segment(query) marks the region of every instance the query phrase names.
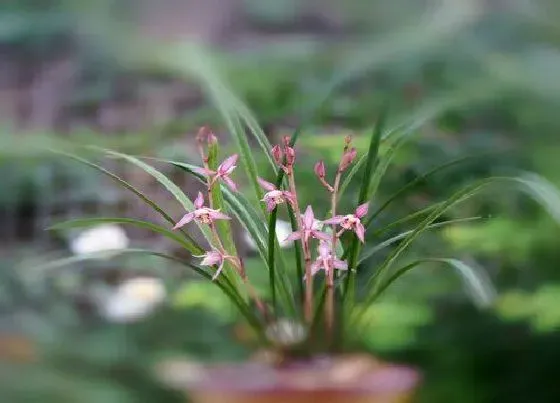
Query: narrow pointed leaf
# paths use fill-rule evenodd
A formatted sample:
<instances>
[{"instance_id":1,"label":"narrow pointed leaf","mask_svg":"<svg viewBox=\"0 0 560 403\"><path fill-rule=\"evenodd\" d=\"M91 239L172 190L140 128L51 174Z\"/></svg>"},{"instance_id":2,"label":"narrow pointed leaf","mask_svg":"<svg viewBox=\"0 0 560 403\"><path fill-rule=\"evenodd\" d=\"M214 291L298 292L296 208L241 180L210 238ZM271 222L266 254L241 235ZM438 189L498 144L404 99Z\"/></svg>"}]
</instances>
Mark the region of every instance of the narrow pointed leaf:
<instances>
[{"instance_id":1,"label":"narrow pointed leaf","mask_svg":"<svg viewBox=\"0 0 560 403\"><path fill-rule=\"evenodd\" d=\"M125 180L104 168L88 160L72 154L57 150L50 150L53 152L65 156L83 164L92 167L110 178L119 184L119 185L133 193L160 215L168 222L173 225L175 221L153 201L143 193ZM194 245L196 249L190 251L194 253L200 253L205 250L199 246L190 235L181 230L181 232L186 237L190 244Z\"/></svg>"},{"instance_id":2,"label":"narrow pointed leaf","mask_svg":"<svg viewBox=\"0 0 560 403\"><path fill-rule=\"evenodd\" d=\"M378 244L374 247L369 249L361 254L358 264L363 262L368 259L376 253L392 245L405 238L413 232L413 230L409 230L401 233L386 240ZM470 217L466 218L450 220L437 223L427 226L426 230L439 228L461 223L469 222L479 220L483 217Z\"/></svg>"},{"instance_id":3,"label":"narrow pointed leaf","mask_svg":"<svg viewBox=\"0 0 560 403\"><path fill-rule=\"evenodd\" d=\"M102 224L120 224L131 225L140 228L146 229L159 234L178 243L186 249L193 253L200 253L201 251L187 239L178 232L170 230L159 225L145 221L136 219L117 217L96 217L92 218L86 218L76 219L58 223L48 228L50 230L63 230L96 226Z\"/></svg>"},{"instance_id":4,"label":"narrow pointed leaf","mask_svg":"<svg viewBox=\"0 0 560 403\"><path fill-rule=\"evenodd\" d=\"M170 192L186 211L193 211L195 208L193 203L178 186L165 175L150 165L133 156L109 150L99 149L108 155L126 160L144 171L155 179ZM205 225L196 223L199 228L204 235L208 242L212 242L212 235L210 229Z\"/></svg>"}]
</instances>

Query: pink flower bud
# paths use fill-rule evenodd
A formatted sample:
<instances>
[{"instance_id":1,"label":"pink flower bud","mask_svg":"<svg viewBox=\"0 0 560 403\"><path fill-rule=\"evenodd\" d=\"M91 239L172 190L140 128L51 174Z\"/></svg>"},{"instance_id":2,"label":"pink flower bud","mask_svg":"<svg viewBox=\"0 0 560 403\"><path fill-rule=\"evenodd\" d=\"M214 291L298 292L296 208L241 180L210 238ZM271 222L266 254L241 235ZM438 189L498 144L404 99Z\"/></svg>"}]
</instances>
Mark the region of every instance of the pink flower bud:
<instances>
[{"instance_id":1,"label":"pink flower bud","mask_svg":"<svg viewBox=\"0 0 560 403\"><path fill-rule=\"evenodd\" d=\"M271 150L274 161L278 164L281 164L282 162L283 154L281 149L279 145L275 145Z\"/></svg>"},{"instance_id":2,"label":"pink flower bud","mask_svg":"<svg viewBox=\"0 0 560 403\"><path fill-rule=\"evenodd\" d=\"M290 166L294 164L295 160L295 151L292 147L288 146L285 147L286 161L289 166Z\"/></svg>"},{"instance_id":3,"label":"pink flower bud","mask_svg":"<svg viewBox=\"0 0 560 403\"><path fill-rule=\"evenodd\" d=\"M284 136L283 138L283 142L284 146L289 146L290 144L291 139L290 136Z\"/></svg>"},{"instance_id":4,"label":"pink flower bud","mask_svg":"<svg viewBox=\"0 0 560 403\"><path fill-rule=\"evenodd\" d=\"M356 148L352 148L344 154L342 158L340 166L340 170L343 171L347 169L351 164L355 158L357 154Z\"/></svg>"},{"instance_id":5,"label":"pink flower bud","mask_svg":"<svg viewBox=\"0 0 560 403\"><path fill-rule=\"evenodd\" d=\"M202 142L200 143L206 142L210 145L217 144L218 141L216 136L214 134L210 129L210 128L206 126L202 126L199 130L196 137L197 141Z\"/></svg>"},{"instance_id":6,"label":"pink flower bud","mask_svg":"<svg viewBox=\"0 0 560 403\"><path fill-rule=\"evenodd\" d=\"M326 173L325 170L325 165L323 161L321 161L323 160L319 161L315 164L314 169L315 174L320 178L324 178Z\"/></svg>"}]
</instances>

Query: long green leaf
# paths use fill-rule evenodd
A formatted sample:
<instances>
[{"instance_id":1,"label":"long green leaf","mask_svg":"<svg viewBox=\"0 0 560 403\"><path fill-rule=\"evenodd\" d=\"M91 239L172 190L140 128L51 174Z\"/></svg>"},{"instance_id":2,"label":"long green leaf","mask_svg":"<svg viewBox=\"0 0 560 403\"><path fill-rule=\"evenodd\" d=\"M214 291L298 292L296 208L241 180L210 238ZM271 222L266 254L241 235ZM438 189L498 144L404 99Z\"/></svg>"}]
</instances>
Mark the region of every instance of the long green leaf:
<instances>
[{"instance_id":1,"label":"long green leaf","mask_svg":"<svg viewBox=\"0 0 560 403\"><path fill-rule=\"evenodd\" d=\"M493 177L475 182L456 192L443 202L424 219L417 226L412 232L407 235L399 245L385 260L377 270L371 277L367 284L368 289L372 286L378 278L382 281L382 278L390 267L396 260L420 234L422 234L427 228L450 208L469 197L470 197L489 184L495 182L498 178ZM369 303L370 295L366 299L366 303Z\"/></svg>"},{"instance_id":2,"label":"long green leaf","mask_svg":"<svg viewBox=\"0 0 560 403\"><path fill-rule=\"evenodd\" d=\"M176 222L153 201L143 193L126 181L108 170L92 162L78 156L58 150L52 150L50 151L65 156L83 164L92 167L115 181L124 188L133 193L171 224ZM189 251L192 253L201 253L205 251L197 244L192 237L183 231L181 231L188 241L190 246Z\"/></svg>"},{"instance_id":3,"label":"long green leaf","mask_svg":"<svg viewBox=\"0 0 560 403\"><path fill-rule=\"evenodd\" d=\"M92 218L83 218L57 223L47 229L50 230L65 230L75 228L81 228L95 226L108 223L115 224L126 224L141 228L150 230L176 242L187 249L195 251L190 243L182 236L178 232L172 231L159 225L146 221L128 218L118 217L94 217Z\"/></svg>"},{"instance_id":4,"label":"long green leaf","mask_svg":"<svg viewBox=\"0 0 560 403\"><path fill-rule=\"evenodd\" d=\"M386 119L386 110L384 110L378 120L371 137L360 192L359 196L358 205L365 203L370 195L371 180L379 160L379 148L383 131L383 127ZM346 288L343 297L344 304L346 309L352 305L354 297L356 266L360 249L359 241L355 235L354 236L349 249L348 266L348 275L346 281Z\"/></svg>"},{"instance_id":5,"label":"long green leaf","mask_svg":"<svg viewBox=\"0 0 560 403\"><path fill-rule=\"evenodd\" d=\"M150 165L133 156L110 150L98 149L108 155L123 159L131 163L144 171L153 177L170 192L186 211L193 211L195 208L192 202L178 186L165 175ZM212 235L208 226L197 223L196 224L204 235L208 242L212 242Z\"/></svg>"},{"instance_id":6,"label":"long green leaf","mask_svg":"<svg viewBox=\"0 0 560 403\"><path fill-rule=\"evenodd\" d=\"M426 263L446 263L457 271L463 280L466 286L471 292L477 305L482 306L487 306L492 302L496 293L491 283L487 280L487 276L480 275L480 271L457 259L443 258L424 258L416 261L398 269L377 289L376 298L380 296L389 286L405 274L421 264Z\"/></svg>"},{"instance_id":7,"label":"long green leaf","mask_svg":"<svg viewBox=\"0 0 560 403\"><path fill-rule=\"evenodd\" d=\"M376 218L394 201L407 192L411 190L432 176L441 171L451 167L476 158L480 156L467 156L455 160L449 161L434 168L433 169L409 182L392 195L374 212L368 217L364 224L366 227Z\"/></svg>"},{"instance_id":8,"label":"long green leaf","mask_svg":"<svg viewBox=\"0 0 560 403\"><path fill-rule=\"evenodd\" d=\"M486 273L473 266L469 265L457 259L443 258L426 258L417 260L398 269L385 281L379 284L375 289L371 297L361 311L353 318L355 323L360 320L369 305L382 295L394 282L413 269L425 263L443 263L451 267L458 273L466 288L476 304L481 307L485 307L490 305L496 296L496 292Z\"/></svg>"},{"instance_id":9,"label":"long green leaf","mask_svg":"<svg viewBox=\"0 0 560 403\"><path fill-rule=\"evenodd\" d=\"M171 255L162 252L150 250L129 248L130 249L124 249L112 251L106 251L65 258L50 262L40 267L40 271L44 273L83 261L94 259L112 257L123 254L145 254L159 257L176 262L188 267L206 279L212 281L212 275L200 267L192 263ZM262 335L262 326L248 305L243 300L231 283L226 277L220 276L217 281L213 281L231 300L237 307L239 311L258 333Z\"/></svg>"},{"instance_id":10,"label":"long green leaf","mask_svg":"<svg viewBox=\"0 0 560 403\"><path fill-rule=\"evenodd\" d=\"M459 203L473 196L488 185L499 181L501 182L514 184L519 189L526 193L539 203L560 223L560 192L552 185L544 179L535 174L528 173L518 177L492 177L481 180L469 185L458 191L441 203L410 233L406 236L396 249L391 253L370 279L367 284L368 289L377 281L382 281L385 274L390 267L400 255L422 233L436 220L450 208ZM366 304L372 297L371 293L366 298Z\"/></svg>"},{"instance_id":11,"label":"long green leaf","mask_svg":"<svg viewBox=\"0 0 560 403\"><path fill-rule=\"evenodd\" d=\"M413 230L409 230L401 233L386 240L378 244L374 247L361 254L358 264L363 262L368 259L376 253L394 244L403 239L407 236L413 232ZM448 226L456 224L479 220L483 217L468 217L470 218L455 219L441 222L429 225L426 229L434 229Z\"/></svg>"}]
</instances>

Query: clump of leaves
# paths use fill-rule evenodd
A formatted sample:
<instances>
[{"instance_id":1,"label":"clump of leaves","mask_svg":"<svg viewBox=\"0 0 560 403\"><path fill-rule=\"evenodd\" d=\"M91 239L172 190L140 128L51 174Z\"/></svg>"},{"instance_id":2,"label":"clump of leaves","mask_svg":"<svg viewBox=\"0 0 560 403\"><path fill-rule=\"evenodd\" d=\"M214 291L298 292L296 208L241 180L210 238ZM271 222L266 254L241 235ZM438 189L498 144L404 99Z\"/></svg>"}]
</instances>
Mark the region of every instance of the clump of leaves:
<instances>
[{"instance_id":1,"label":"clump of leaves","mask_svg":"<svg viewBox=\"0 0 560 403\"><path fill-rule=\"evenodd\" d=\"M478 218L474 217L445 221L439 220L448 210L475 195L488 185L501 182L517 185L534 197L555 217L560 211L560 197L557 191L542 179L531 174L518 177L493 177L480 180L460 189L448 198L379 228L373 226L381 212L425 179L453 163L447 163L412 181L374 209L370 207L380 181L394 154L403 143L409 131L385 131L383 117L375 125L367 154L358 157L349 137L341 145L340 160L331 179L324 161L318 161L314 168L319 190L331 204L327 217L316 218L312 205L302 209L295 177L298 161L295 145L299 132L283 139L281 145L271 146L266 139L260 137L276 177L270 182L258 176L246 134L240 130L235 131L239 153L220 160L218 139L210 129L203 127L196 136L202 167L175 161L167 161L195 177L205 186L206 194L200 193L194 202L166 176L141 158L108 150L99 150L109 156L124 159L152 176L176 198L187 212L178 222L140 190L108 170L78 156L64 154L102 172L136 195L169 223L169 227L133 218L99 218L74 220L56 225L57 229L81 227L110 222L133 225L154 231L180 245L192 254L193 259L185 260L159 251L126 249L120 253L145 253L180 262L220 288L254 330L262 346L275 348L286 354L311 354L319 352L344 350L353 341L350 336L369 326L367 310L395 282L408 272L427 262L447 265L458 273L477 303L485 305L492 301L494 291L485 274L464 262L446 257L420 259L399 267L400 259L418 237L428 230ZM268 276L269 292L265 296L255 287L244 266L243 257L237 252L232 235L231 220L234 216L239 221L254 240ZM279 247L275 232L277 214L280 208L287 208L294 232L287 238L295 242L294 270L290 270L287 251ZM354 211L339 212L338 200L352 180L361 180L361 189ZM239 158L252 184L255 198L261 201L261 208L256 208L249 197L239 190L234 178ZM373 232L378 236L399 225L415 223L410 229L372 245L366 243L366 233ZM367 257L391 246L392 250L380 265L370 269L360 265ZM206 240L206 245L199 244L183 227L190 222L196 223ZM356 276L359 271L367 271L366 293L362 296L356 292ZM380 142L387 144L387 152L379 154Z\"/></svg>"}]
</instances>

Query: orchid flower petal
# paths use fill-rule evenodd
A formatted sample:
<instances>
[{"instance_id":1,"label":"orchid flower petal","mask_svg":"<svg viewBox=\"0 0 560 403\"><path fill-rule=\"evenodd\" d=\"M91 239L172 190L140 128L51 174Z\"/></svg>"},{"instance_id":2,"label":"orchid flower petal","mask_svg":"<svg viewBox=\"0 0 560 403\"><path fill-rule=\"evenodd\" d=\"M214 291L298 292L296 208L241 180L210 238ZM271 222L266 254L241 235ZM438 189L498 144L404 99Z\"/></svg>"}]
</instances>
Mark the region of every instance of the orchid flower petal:
<instances>
[{"instance_id":1,"label":"orchid flower petal","mask_svg":"<svg viewBox=\"0 0 560 403\"><path fill-rule=\"evenodd\" d=\"M220 164L218 168L218 172L221 174L230 174L232 169L233 168L234 168L238 158L238 157L237 153L227 158Z\"/></svg>"},{"instance_id":2,"label":"orchid flower petal","mask_svg":"<svg viewBox=\"0 0 560 403\"><path fill-rule=\"evenodd\" d=\"M369 201L360 205L356 208L355 213L354 215L358 218L361 218L368 214Z\"/></svg>"},{"instance_id":3,"label":"orchid flower petal","mask_svg":"<svg viewBox=\"0 0 560 403\"><path fill-rule=\"evenodd\" d=\"M320 261L316 261L312 263L310 267L311 269L311 275L313 276L315 275L321 270L322 266Z\"/></svg>"},{"instance_id":4,"label":"orchid flower petal","mask_svg":"<svg viewBox=\"0 0 560 403\"><path fill-rule=\"evenodd\" d=\"M202 208L204 204L204 197L202 193L200 192L199 191L197 197L194 202L194 206L198 209Z\"/></svg>"},{"instance_id":5,"label":"orchid flower petal","mask_svg":"<svg viewBox=\"0 0 560 403\"><path fill-rule=\"evenodd\" d=\"M284 242L291 241L293 241L301 238L301 232L297 231L296 232L292 232L289 236L285 238Z\"/></svg>"},{"instance_id":6,"label":"orchid flower petal","mask_svg":"<svg viewBox=\"0 0 560 403\"><path fill-rule=\"evenodd\" d=\"M179 220L181 221L177 222L173 228L173 230L179 229L194 219L194 214L195 213L191 212L186 214Z\"/></svg>"},{"instance_id":7,"label":"orchid flower petal","mask_svg":"<svg viewBox=\"0 0 560 403\"><path fill-rule=\"evenodd\" d=\"M238 190L237 185L229 176L223 176L222 178L225 183L231 190L235 192Z\"/></svg>"},{"instance_id":8,"label":"orchid flower petal","mask_svg":"<svg viewBox=\"0 0 560 403\"><path fill-rule=\"evenodd\" d=\"M340 215L339 215L334 217L333 217L324 221L323 220L323 224L339 224L344 221L345 217Z\"/></svg>"},{"instance_id":9,"label":"orchid flower petal","mask_svg":"<svg viewBox=\"0 0 560 403\"><path fill-rule=\"evenodd\" d=\"M308 229L312 228L314 221L314 213L312 207L309 205L306 210L303 216L303 226Z\"/></svg>"},{"instance_id":10,"label":"orchid flower petal","mask_svg":"<svg viewBox=\"0 0 560 403\"><path fill-rule=\"evenodd\" d=\"M348 268L347 262L337 259L333 259L333 267L340 270L347 270Z\"/></svg>"},{"instance_id":11,"label":"orchid flower petal","mask_svg":"<svg viewBox=\"0 0 560 403\"><path fill-rule=\"evenodd\" d=\"M365 242L365 229L362 223L361 222L357 222L355 225L355 232L359 240L363 243Z\"/></svg>"},{"instance_id":12,"label":"orchid flower petal","mask_svg":"<svg viewBox=\"0 0 560 403\"><path fill-rule=\"evenodd\" d=\"M311 236L320 240L328 241L331 239L331 235L327 234L327 233L315 230L312 230L311 232Z\"/></svg>"},{"instance_id":13,"label":"orchid flower petal","mask_svg":"<svg viewBox=\"0 0 560 403\"><path fill-rule=\"evenodd\" d=\"M211 219L216 220L230 220L230 217L223 213L217 210L209 210L209 215Z\"/></svg>"},{"instance_id":14,"label":"orchid flower petal","mask_svg":"<svg viewBox=\"0 0 560 403\"><path fill-rule=\"evenodd\" d=\"M204 176L210 176L216 174L216 172L206 168L200 167L196 167L192 169L194 172Z\"/></svg>"},{"instance_id":15,"label":"orchid flower petal","mask_svg":"<svg viewBox=\"0 0 560 403\"><path fill-rule=\"evenodd\" d=\"M257 180L259 184L262 188L268 192L273 191L277 189L275 185L259 177L258 176Z\"/></svg>"},{"instance_id":16,"label":"orchid flower petal","mask_svg":"<svg viewBox=\"0 0 560 403\"><path fill-rule=\"evenodd\" d=\"M268 212L272 212L275 208L276 207L276 203L271 199L267 199L269 200L266 200L266 207Z\"/></svg>"}]
</instances>

